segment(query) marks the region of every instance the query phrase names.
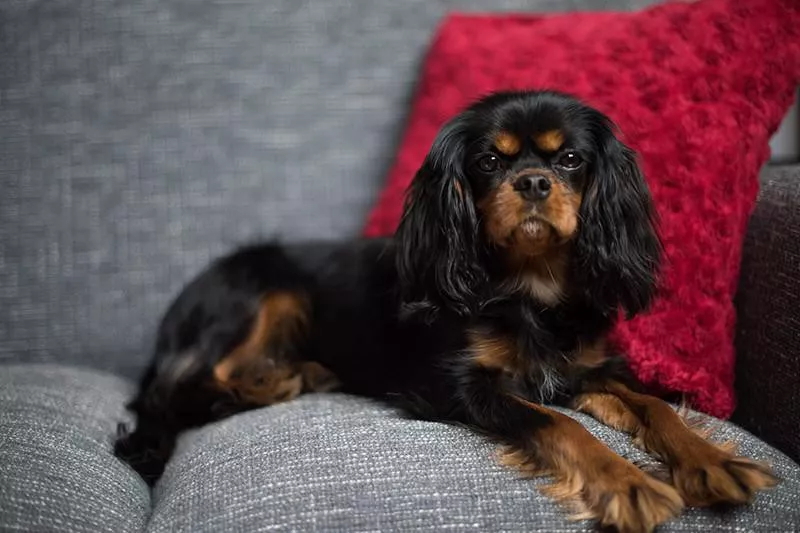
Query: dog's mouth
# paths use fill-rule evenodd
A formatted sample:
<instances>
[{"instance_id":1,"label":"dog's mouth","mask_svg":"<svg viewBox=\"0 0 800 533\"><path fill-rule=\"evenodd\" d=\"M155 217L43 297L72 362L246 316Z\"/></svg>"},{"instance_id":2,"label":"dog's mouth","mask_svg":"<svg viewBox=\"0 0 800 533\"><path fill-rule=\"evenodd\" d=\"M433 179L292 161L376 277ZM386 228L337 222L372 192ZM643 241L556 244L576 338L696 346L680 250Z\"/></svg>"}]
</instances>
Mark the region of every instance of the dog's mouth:
<instances>
[{"instance_id":1,"label":"dog's mouth","mask_svg":"<svg viewBox=\"0 0 800 533\"><path fill-rule=\"evenodd\" d=\"M551 245L560 245L565 243L570 240L571 235L565 233L554 223L538 214L533 214L524 219L522 223L518 226L517 232L522 234L525 238L534 241L547 242Z\"/></svg>"},{"instance_id":2,"label":"dog's mouth","mask_svg":"<svg viewBox=\"0 0 800 533\"><path fill-rule=\"evenodd\" d=\"M525 219L519 226L519 230L529 237L534 238L540 238L547 237L555 229L550 222L537 215L532 215Z\"/></svg>"}]
</instances>

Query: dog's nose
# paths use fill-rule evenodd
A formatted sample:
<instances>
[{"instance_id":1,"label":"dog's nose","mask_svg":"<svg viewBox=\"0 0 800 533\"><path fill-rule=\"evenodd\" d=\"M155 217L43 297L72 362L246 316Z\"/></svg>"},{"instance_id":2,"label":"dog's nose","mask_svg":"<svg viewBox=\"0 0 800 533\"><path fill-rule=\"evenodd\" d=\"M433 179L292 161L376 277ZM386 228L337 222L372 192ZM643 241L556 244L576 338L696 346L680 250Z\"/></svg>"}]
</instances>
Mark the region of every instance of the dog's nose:
<instances>
[{"instance_id":1,"label":"dog's nose","mask_svg":"<svg viewBox=\"0 0 800 533\"><path fill-rule=\"evenodd\" d=\"M549 195L551 191L552 185L549 179L543 175L525 175L518 178L514 184L514 189L520 193L525 199L533 201L546 199Z\"/></svg>"}]
</instances>

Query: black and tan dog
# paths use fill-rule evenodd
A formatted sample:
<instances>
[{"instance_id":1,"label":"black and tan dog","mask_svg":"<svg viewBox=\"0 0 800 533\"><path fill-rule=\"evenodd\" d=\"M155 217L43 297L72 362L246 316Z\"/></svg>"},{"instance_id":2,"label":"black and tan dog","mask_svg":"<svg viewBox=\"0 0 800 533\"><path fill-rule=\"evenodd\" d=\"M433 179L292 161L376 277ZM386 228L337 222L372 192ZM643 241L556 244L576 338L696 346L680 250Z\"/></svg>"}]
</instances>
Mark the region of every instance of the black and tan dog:
<instances>
[{"instance_id":1,"label":"black and tan dog","mask_svg":"<svg viewBox=\"0 0 800 533\"><path fill-rule=\"evenodd\" d=\"M624 532L648 531L679 513L684 505L741 504L777 481L767 468L713 444L692 431L666 402L640 392L621 357L609 350L604 339L622 310L630 317L646 308L654 294L661 251L649 192L632 152L616 138L613 125L603 114L567 96L547 91L492 94L468 108L443 127L410 187L402 221L393 239L351 242L322 255L321 249L266 244L242 249L214 263L181 293L163 318L154 359L131 406L139 421L131 434L123 426L115 451L151 483L160 477L179 433L241 411L292 399L305 392L339 387L342 391L397 402L416 416L469 426L503 446L505 461L527 473L547 473L556 479L550 493L575 504L582 514ZM669 468L672 483L661 482L615 454L570 417L542 405L546 403L573 405L612 426L630 433Z\"/></svg>"}]
</instances>

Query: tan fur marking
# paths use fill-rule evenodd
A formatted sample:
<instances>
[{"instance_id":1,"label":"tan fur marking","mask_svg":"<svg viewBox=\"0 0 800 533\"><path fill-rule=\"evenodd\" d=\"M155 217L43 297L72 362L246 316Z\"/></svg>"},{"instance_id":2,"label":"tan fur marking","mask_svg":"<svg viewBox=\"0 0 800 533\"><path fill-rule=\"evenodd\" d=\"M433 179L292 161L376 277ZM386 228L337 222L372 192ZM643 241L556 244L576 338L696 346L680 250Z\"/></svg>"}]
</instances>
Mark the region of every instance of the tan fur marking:
<instances>
[{"instance_id":1,"label":"tan fur marking","mask_svg":"<svg viewBox=\"0 0 800 533\"><path fill-rule=\"evenodd\" d=\"M460 198L463 198L463 189L459 181L454 181L454 188L457 194Z\"/></svg>"},{"instance_id":2,"label":"tan fur marking","mask_svg":"<svg viewBox=\"0 0 800 533\"><path fill-rule=\"evenodd\" d=\"M526 406L550 417L553 423L537 430L532 437L535 441L531 446L507 447L501 450L501 462L530 476L551 475L555 481L543 489L544 493L570 506L575 513L574 519L596 519L602 526L613 527L623 533L651 532L658 525L679 514L683 506L680 496L672 487L653 478L613 452L572 418L548 408L515 398Z\"/></svg>"},{"instance_id":3,"label":"tan fur marking","mask_svg":"<svg viewBox=\"0 0 800 533\"><path fill-rule=\"evenodd\" d=\"M303 386L305 390L316 392L329 392L338 389L342 384L335 375L329 370L318 363L313 362L305 362L301 364L301 371L303 379Z\"/></svg>"},{"instance_id":4,"label":"tan fur marking","mask_svg":"<svg viewBox=\"0 0 800 533\"><path fill-rule=\"evenodd\" d=\"M552 180L552 187L550 195L544 205L544 215L547 220L551 222L557 233L559 238L563 240L570 239L577 233L578 225L578 218L581 202L581 194L570 189L565 183L558 179Z\"/></svg>"},{"instance_id":5,"label":"tan fur marking","mask_svg":"<svg viewBox=\"0 0 800 533\"><path fill-rule=\"evenodd\" d=\"M661 458L670 469L672 482L687 505L701 507L719 504L744 504L750 502L758 491L774 486L778 481L767 465L741 457L735 456L735 450L729 443L718 444L708 441L697 431L688 425L680 415L667 403L657 398L637 393L618 383L612 383L607 388L608 393L589 393L576 398L576 407L602 422L632 434L636 442L647 451Z\"/></svg>"},{"instance_id":6,"label":"tan fur marking","mask_svg":"<svg viewBox=\"0 0 800 533\"><path fill-rule=\"evenodd\" d=\"M518 154L521 148L521 143L519 137L507 131L502 131L497 134L494 142L496 149L504 155L512 156Z\"/></svg>"},{"instance_id":7,"label":"tan fur marking","mask_svg":"<svg viewBox=\"0 0 800 533\"><path fill-rule=\"evenodd\" d=\"M563 289L560 282L548 277L544 277L536 274L527 274L521 279L521 284L526 291L536 300L544 304L551 306L557 305L563 298Z\"/></svg>"},{"instance_id":8,"label":"tan fur marking","mask_svg":"<svg viewBox=\"0 0 800 533\"><path fill-rule=\"evenodd\" d=\"M604 338L592 343L581 344L579 348L578 353L575 360L575 364L580 367L591 368L596 368L603 364L607 359L607 342Z\"/></svg>"},{"instance_id":9,"label":"tan fur marking","mask_svg":"<svg viewBox=\"0 0 800 533\"><path fill-rule=\"evenodd\" d=\"M555 152L560 149L564 142L564 134L559 130L549 130L542 133L535 135L533 139L537 147L541 150L547 152Z\"/></svg>"},{"instance_id":10,"label":"tan fur marking","mask_svg":"<svg viewBox=\"0 0 800 533\"><path fill-rule=\"evenodd\" d=\"M269 369L269 373L258 378L244 377L229 384L230 390L235 391L240 399L256 405L271 405L275 403L289 401L299 396L302 391L302 377L291 364L283 364L277 367Z\"/></svg>"},{"instance_id":11,"label":"tan fur marking","mask_svg":"<svg viewBox=\"0 0 800 533\"><path fill-rule=\"evenodd\" d=\"M259 356L261 350L267 343L274 320L271 312L266 302L262 302L254 322L250 333L243 343L236 347L230 354L214 366L214 376L217 381L223 383L228 381L236 369L244 365L250 360Z\"/></svg>"},{"instance_id":12,"label":"tan fur marking","mask_svg":"<svg viewBox=\"0 0 800 533\"><path fill-rule=\"evenodd\" d=\"M504 182L488 194L478 205L483 214L486 233L491 242L503 247L508 246L513 234L518 228L525 216L526 203L509 182Z\"/></svg>"},{"instance_id":13,"label":"tan fur marking","mask_svg":"<svg viewBox=\"0 0 800 533\"><path fill-rule=\"evenodd\" d=\"M640 421L621 400L612 394L602 393L588 393L577 396L574 402L575 409L588 414L605 424L617 430L629 433L635 433L641 430L641 425Z\"/></svg>"},{"instance_id":14,"label":"tan fur marking","mask_svg":"<svg viewBox=\"0 0 800 533\"><path fill-rule=\"evenodd\" d=\"M304 392L329 392L337 389L342 385L337 377L327 369L315 362L304 362L298 364L294 362L282 362L261 372L240 378L229 385L229 390L234 390L240 398L254 404L261 405L270 405L275 403L288 401L297 397Z\"/></svg>"},{"instance_id":15,"label":"tan fur marking","mask_svg":"<svg viewBox=\"0 0 800 533\"><path fill-rule=\"evenodd\" d=\"M241 399L254 404L265 405L294 398L303 391L303 375L297 362L287 359L285 354L271 354L269 347L272 341L279 338L286 342L302 328L306 325L307 313L307 302L303 296L288 292L277 292L266 295L262 300L250 333L245 340L226 357L217 363L213 370L216 387L229 391Z\"/></svg>"},{"instance_id":16,"label":"tan fur marking","mask_svg":"<svg viewBox=\"0 0 800 533\"><path fill-rule=\"evenodd\" d=\"M555 305L562 300L565 290L567 264L569 251L568 247L560 247L549 250L545 253L534 257L522 256L511 254L512 264L518 273L518 281L522 288L526 291L535 299L547 305Z\"/></svg>"},{"instance_id":17,"label":"tan fur marking","mask_svg":"<svg viewBox=\"0 0 800 533\"><path fill-rule=\"evenodd\" d=\"M478 365L487 368L512 372L516 372L519 364L518 349L511 340L500 336L491 336L480 333L476 331L469 331L468 337L474 360Z\"/></svg>"}]
</instances>

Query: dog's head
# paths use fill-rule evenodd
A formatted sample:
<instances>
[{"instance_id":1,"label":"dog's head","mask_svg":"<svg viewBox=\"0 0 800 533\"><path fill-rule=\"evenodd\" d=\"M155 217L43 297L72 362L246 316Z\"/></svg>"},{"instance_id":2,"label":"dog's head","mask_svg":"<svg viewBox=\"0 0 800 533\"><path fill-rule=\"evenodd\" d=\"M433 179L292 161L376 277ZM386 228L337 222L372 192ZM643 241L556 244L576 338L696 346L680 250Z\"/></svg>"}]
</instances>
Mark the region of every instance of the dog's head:
<instances>
[{"instance_id":1,"label":"dog's head","mask_svg":"<svg viewBox=\"0 0 800 533\"><path fill-rule=\"evenodd\" d=\"M449 309L463 315L471 313L498 291L523 291L550 306L567 297L580 297L597 310L609 314L622 306L630 316L646 307L654 294L660 252L651 198L633 152L617 139L612 122L598 111L566 95L550 92L496 93L473 104L443 127L410 187L402 219L396 235L397 267L406 308Z\"/></svg>"}]
</instances>

